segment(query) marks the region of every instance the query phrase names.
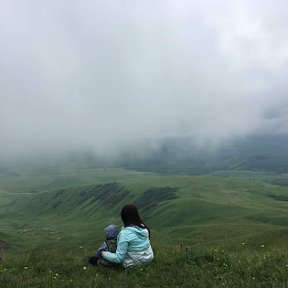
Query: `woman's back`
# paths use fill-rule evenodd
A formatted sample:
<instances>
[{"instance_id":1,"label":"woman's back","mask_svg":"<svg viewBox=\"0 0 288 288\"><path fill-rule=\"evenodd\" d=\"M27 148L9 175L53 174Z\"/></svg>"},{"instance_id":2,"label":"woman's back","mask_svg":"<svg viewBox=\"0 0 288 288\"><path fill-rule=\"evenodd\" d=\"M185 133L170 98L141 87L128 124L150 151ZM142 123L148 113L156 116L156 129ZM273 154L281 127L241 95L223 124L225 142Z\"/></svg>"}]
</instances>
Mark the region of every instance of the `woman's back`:
<instances>
[{"instance_id":1,"label":"woman's back","mask_svg":"<svg viewBox=\"0 0 288 288\"><path fill-rule=\"evenodd\" d=\"M147 264L151 262L154 256L153 251L150 244L149 237L149 233L146 228L134 227L127 227L122 230L123 232L123 239L127 239L128 245L127 253L125 257L122 265L126 268L130 266L138 265L143 264Z\"/></svg>"}]
</instances>

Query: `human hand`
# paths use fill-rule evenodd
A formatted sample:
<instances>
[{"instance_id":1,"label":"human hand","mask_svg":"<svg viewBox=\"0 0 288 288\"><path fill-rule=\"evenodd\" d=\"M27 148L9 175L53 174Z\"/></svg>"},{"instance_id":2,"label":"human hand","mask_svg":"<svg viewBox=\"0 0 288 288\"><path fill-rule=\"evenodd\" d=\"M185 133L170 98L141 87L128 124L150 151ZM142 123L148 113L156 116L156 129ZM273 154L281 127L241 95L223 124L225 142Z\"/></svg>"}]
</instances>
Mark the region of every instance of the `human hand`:
<instances>
[{"instance_id":1,"label":"human hand","mask_svg":"<svg viewBox=\"0 0 288 288\"><path fill-rule=\"evenodd\" d=\"M102 253L102 252L106 250L103 249L99 249L97 252L96 256L98 259L103 258Z\"/></svg>"}]
</instances>

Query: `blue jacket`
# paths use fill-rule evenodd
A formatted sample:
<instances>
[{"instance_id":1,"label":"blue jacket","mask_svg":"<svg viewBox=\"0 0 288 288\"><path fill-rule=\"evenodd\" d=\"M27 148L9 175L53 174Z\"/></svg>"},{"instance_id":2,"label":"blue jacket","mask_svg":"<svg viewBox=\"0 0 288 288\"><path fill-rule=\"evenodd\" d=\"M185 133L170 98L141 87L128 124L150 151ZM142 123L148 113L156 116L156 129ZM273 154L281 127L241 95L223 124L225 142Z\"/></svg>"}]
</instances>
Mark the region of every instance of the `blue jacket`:
<instances>
[{"instance_id":1,"label":"blue jacket","mask_svg":"<svg viewBox=\"0 0 288 288\"><path fill-rule=\"evenodd\" d=\"M133 265L142 264L146 264L151 262L153 258L153 252L150 243L148 230L144 227L142 228L135 226L129 226L122 229L117 238L117 249L115 253L103 251L102 255L104 259L109 261L113 263L122 263L124 267L128 267Z\"/></svg>"}]
</instances>

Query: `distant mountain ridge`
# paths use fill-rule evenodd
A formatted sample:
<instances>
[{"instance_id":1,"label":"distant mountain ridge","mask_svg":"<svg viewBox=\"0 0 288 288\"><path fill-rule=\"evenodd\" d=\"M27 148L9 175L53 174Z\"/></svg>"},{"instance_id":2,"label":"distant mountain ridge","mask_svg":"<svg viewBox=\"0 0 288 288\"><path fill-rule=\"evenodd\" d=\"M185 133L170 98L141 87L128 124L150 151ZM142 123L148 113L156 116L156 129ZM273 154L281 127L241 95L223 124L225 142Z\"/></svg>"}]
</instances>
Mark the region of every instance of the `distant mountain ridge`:
<instances>
[{"instance_id":1,"label":"distant mountain ridge","mask_svg":"<svg viewBox=\"0 0 288 288\"><path fill-rule=\"evenodd\" d=\"M150 171L171 174L190 174L195 175L208 174L219 170L230 171L246 170L255 171L268 171L278 173L288 173L288 135L281 135L254 135L244 138L239 138L232 140L225 144L220 145L214 149L210 149L205 146L201 147L195 144L188 138L170 138L163 141L159 149L146 156L146 158L137 159L137 156L122 162L121 165L124 168L133 169L143 171Z\"/></svg>"}]
</instances>

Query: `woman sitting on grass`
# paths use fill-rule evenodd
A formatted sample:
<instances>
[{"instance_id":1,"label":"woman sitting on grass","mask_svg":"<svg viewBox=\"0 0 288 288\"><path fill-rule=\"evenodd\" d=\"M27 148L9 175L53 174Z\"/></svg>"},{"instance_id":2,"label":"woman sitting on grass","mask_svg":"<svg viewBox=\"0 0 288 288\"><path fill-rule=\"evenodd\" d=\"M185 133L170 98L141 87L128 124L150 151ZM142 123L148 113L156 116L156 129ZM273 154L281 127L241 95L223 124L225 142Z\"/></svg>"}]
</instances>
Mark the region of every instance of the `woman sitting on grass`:
<instances>
[{"instance_id":1,"label":"woman sitting on grass","mask_svg":"<svg viewBox=\"0 0 288 288\"><path fill-rule=\"evenodd\" d=\"M131 266L145 264L149 264L152 260L154 256L153 251L150 244L150 231L140 217L136 206L131 204L124 206L121 212L121 218L124 224L124 226L118 236L117 241L117 249L115 253L113 253L106 251L101 252L104 259L113 263L121 263L126 268Z\"/></svg>"}]
</instances>

